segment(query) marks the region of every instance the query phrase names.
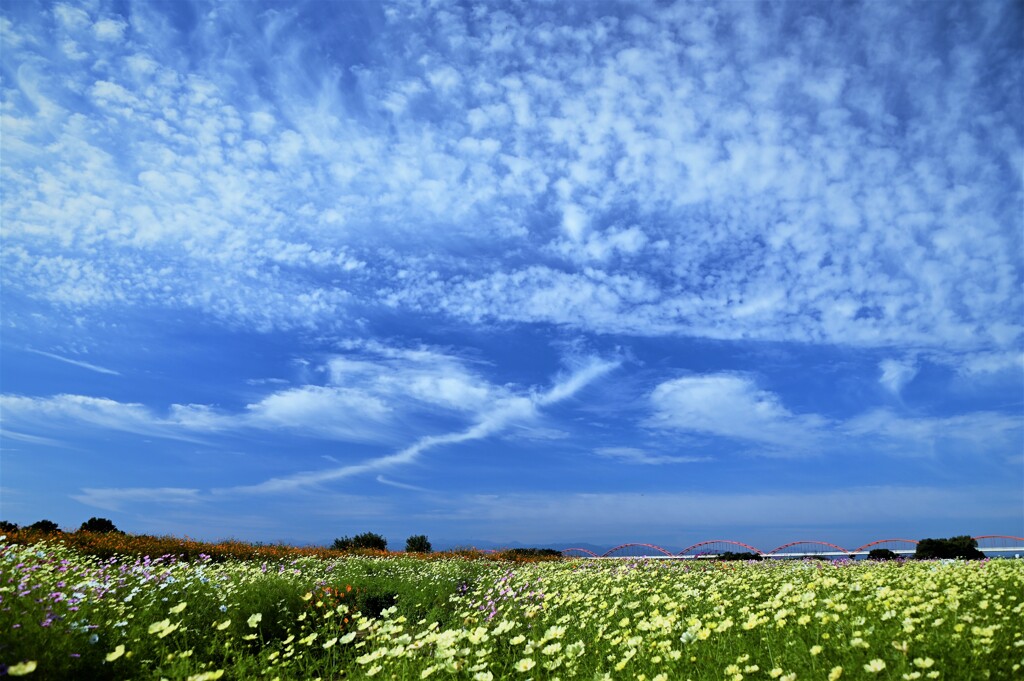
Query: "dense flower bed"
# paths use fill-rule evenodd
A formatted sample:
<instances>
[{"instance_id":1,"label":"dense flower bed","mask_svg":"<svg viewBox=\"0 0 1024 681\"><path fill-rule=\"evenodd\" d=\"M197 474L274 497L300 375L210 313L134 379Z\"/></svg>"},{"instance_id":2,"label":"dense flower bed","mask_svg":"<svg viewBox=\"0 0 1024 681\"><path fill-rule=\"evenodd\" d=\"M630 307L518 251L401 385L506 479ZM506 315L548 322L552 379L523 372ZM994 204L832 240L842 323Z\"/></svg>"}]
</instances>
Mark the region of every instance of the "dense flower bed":
<instances>
[{"instance_id":1,"label":"dense flower bed","mask_svg":"<svg viewBox=\"0 0 1024 681\"><path fill-rule=\"evenodd\" d=\"M1020 678L1024 652L1024 561L710 563L688 560L573 560L533 563L361 556L336 558L302 557L212 560L204 555L185 561L172 555L91 557L59 542L0 543L0 673L57 678L217 679L222 678L310 679L314 678L609 679L930 679Z\"/></svg>"}]
</instances>

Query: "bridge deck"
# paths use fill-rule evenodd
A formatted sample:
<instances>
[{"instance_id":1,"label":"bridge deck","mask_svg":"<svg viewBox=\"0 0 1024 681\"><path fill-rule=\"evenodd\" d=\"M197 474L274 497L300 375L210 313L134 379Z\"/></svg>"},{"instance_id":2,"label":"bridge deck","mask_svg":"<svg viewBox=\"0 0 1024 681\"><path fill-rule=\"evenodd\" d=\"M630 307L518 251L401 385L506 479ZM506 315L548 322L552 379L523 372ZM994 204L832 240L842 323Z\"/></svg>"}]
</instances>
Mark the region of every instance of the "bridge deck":
<instances>
[{"instance_id":1,"label":"bridge deck","mask_svg":"<svg viewBox=\"0 0 1024 681\"><path fill-rule=\"evenodd\" d=\"M784 552L768 554L761 554L764 559L792 559L822 557L832 558L836 557L867 556L869 551L850 552L834 551L822 551L818 552ZM663 560L680 560L713 559L718 557L722 554L710 553L705 553L697 555L667 555L656 553L655 554L639 555L598 556L597 559L624 559L639 558ZM979 548L982 553L989 554L1013 553L1018 557L1024 556L1024 548L1020 547L1003 546L999 547L991 547ZM916 552L912 549L892 549L893 553L903 556L911 556Z\"/></svg>"}]
</instances>

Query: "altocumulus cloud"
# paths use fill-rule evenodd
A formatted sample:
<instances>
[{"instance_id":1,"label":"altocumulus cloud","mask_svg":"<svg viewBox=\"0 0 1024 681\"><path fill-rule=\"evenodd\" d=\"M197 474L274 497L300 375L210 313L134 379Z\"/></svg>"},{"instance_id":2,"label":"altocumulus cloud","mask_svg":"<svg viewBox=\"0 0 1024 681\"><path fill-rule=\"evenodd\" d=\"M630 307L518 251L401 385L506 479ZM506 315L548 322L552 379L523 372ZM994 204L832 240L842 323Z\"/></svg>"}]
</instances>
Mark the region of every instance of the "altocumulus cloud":
<instances>
[{"instance_id":1,"label":"altocumulus cloud","mask_svg":"<svg viewBox=\"0 0 1024 681\"><path fill-rule=\"evenodd\" d=\"M759 5L577 6L569 15L534 3L489 11L460 6L429 8L397 3L358 9L211 7L199 2L190 9L203 20L188 34L168 19L165 5L137 5L128 16L96 7L24 5L4 16L5 62L13 80L5 98L4 285L33 298L89 310L116 305L195 309L234 324L263 329L332 324L369 302L467 320L550 322L589 331L875 344L911 342L973 350L1009 348L1020 338L1019 254L1020 155L1019 127L1009 118L1019 73L986 67L1013 49L999 26L1011 4L947 5L925 15L908 6ZM957 49L940 55L936 37L960 10ZM333 35L363 34L340 47Z\"/></svg>"}]
</instances>

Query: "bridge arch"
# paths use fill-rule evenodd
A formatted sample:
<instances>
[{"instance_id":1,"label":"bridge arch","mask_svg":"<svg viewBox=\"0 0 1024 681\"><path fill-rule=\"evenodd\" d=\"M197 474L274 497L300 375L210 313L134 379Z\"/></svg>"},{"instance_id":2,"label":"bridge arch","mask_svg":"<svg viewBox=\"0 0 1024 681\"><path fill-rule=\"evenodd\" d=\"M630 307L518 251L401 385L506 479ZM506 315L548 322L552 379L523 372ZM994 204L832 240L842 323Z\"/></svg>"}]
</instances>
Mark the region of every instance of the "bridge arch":
<instances>
[{"instance_id":1,"label":"bridge arch","mask_svg":"<svg viewBox=\"0 0 1024 681\"><path fill-rule=\"evenodd\" d=\"M806 546L806 545L827 547L848 556L852 555L852 552L840 546L825 541L813 540L801 540L788 543L778 547L766 553L766 556L776 557L783 550L796 546ZM818 553L830 553L827 550Z\"/></svg>"},{"instance_id":2,"label":"bridge arch","mask_svg":"<svg viewBox=\"0 0 1024 681\"><path fill-rule=\"evenodd\" d=\"M571 551L579 552L588 556L596 558L600 556L597 554L587 549L574 547L572 548L567 548L560 551L564 555Z\"/></svg>"},{"instance_id":3,"label":"bridge arch","mask_svg":"<svg viewBox=\"0 0 1024 681\"><path fill-rule=\"evenodd\" d=\"M971 538L977 542L978 549L984 553L995 554L1024 553L1024 538L1007 535L982 535Z\"/></svg>"},{"instance_id":4,"label":"bridge arch","mask_svg":"<svg viewBox=\"0 0 1024 681\"><path fill-rule=\"evenodd\" d=\"M690 546L681 551L676 555L683 556L689 555L691 551L699 548L708 547L715 545L726 545L740 547L745 549L758 555L765 555L763 551L746 543L730 540L706 540ZM701 552L692 555L696 556L711 552Z\"/></svg>"},{"instance_id":5,"label":"bridge arch","mask_svg":"<svg viewBox=\"0 0 1024 681\"><path fill-rule=\"evenodd\" d=\"M615 552L625 548L634 547L649 548L657 551L667 556L672 556L673 554L669 551L659 546L651 544L630 542L630 543L621 544L605 552L601 557L608 557Z\"/></svg>"},{"instance_id":6,"label":"bridge arch","mask_svg":"<svg viewBox=\"0 0 1024 681\"><path fill-rule=\"evenodd\" d=\"M1007 535L979 535L971 538L980 542L981 540L990 539L1007 539L1016 541L1020 542L1024 542L1024 538L1020 537L1013 536Z\"/></svg>"}]
</instances>

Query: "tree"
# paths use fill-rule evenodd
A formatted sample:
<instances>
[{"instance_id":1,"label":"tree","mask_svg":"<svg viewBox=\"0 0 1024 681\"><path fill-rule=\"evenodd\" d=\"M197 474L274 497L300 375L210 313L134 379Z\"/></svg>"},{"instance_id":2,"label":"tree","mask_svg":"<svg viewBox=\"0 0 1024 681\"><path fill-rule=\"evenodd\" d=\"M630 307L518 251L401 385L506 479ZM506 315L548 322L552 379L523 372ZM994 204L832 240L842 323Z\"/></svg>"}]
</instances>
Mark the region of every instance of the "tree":
<instances>
[{"instance_id":1,"label":"tree","mask_svg":"<svg viewBox=\"0 0 1024 681\"><path fill-rule=\"evenodd\" d=\"M878 548L870 550L867 557L870 560L883 561L894 560L898 558L898 554L889 549L883 548Z\"/></svg>"},{"instance_id":2,"label":"tree","mask_svg":"<svg viewBox=\"0 0 1024 681\"><path fill-rule=\"evenodd\" d=\"M78 528L80 532L109 533L121 533L110 519L103 518L92 517Z\"/></svg>"},{"instance_id":3,"label":"tree","mask_svg":"<svg viewBox=\"0 0 1024 681\"><path fill-rule=\"evenodd\" d=\"M3 520L5 521L0 521L0 531L5 532L10 532L17 531L20 527L15 523Z\"/></svg>"},{"instance_id":4,"label":"tree","mask_svg":"<svg viewBox=\"0 0 1024 681\"><path fill-rule=\"evenodd\" d=\"M381 535L371 532L366 532L352 537L342 537L334 540L332 548L336 550L346 551L357 550L364 550L368 549L373 550L386 551L387 545L387 540Z\"/></svg>"},{"instance_id":5,"label":"tree","mask_svg":"<svg viewBox=\"0 0 1024 681\"><path fill-rule=\"evenodd\" d=\"M518 561L525 560L541 560L559 558L562 556L561 551L549 548L512 548L501 551L498 555L505 560L514 560Z\"/></svg>"},{"instance_id":6,"label":"tree","mask_svg":"<svg viewBox=\"0 0 1024 681\"><path fill-rule=\"evenodd\" d=\"M43 519L29 526L28 529L48 534L58 533L61 531L59 527L55 522L45 519Z\"/></svg>"},{"instance_id":7,"label":"tree","mask_svg":"<svg viewBox=\"0 0 1024 681\"><path fill-rule=\"evenodd\" d=\"M923 539L918 542L914 555L915 559L981 559L985 558L984 553L977 549L977 541L967 535L962 535L949 538L936 539L932 538Z\"/></svg>"},{"instance_id":8,"label":"tree","mask_svg":"<svg viewBox=\"0 0 1024 681\"><path fill-rule=\"evenodd\" d=\"M405 552L425 553L430 553L432 550L432 546L426 535L414 535L407 538Z\"/></svg>"},{"instance_id":9,"label":"tree","mask_svg":"<svg viewBox=\"0 0 1024 681\"><path fill-rule=\"evenodd\" d=\"M716 559L720 561L759 561L763 560L763 556L752 552L737 552L727 551L717 555Z\"/></svg>"}]
</instances>

